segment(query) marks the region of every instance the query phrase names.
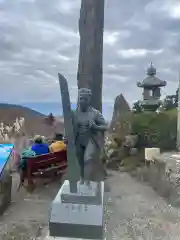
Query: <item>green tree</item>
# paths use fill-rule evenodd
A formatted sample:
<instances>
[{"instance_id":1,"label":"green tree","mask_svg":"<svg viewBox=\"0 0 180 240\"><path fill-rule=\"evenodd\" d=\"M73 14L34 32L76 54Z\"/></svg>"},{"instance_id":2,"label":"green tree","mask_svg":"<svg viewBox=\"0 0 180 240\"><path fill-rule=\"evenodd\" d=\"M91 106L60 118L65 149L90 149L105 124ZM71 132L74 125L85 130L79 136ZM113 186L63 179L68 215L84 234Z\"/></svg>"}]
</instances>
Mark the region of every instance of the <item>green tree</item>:
<instances>
[{"instance_id":1,"label":"green tree","mask_svg":"<svg viewBox=\"0 0 180 240\"><path fill-rule=\"evenodd\" d=\"M176 91L175 100L176 108L178 105L178 97L179 87Z\"/></svg>"},{"instance_id":2,"label":"green tree","mask_svg":"<svg viewBox=\"0 0 180 240\"><path fill-rule=\"evenodd\" d=\"M146 147L158 147L162 150L175 150L176 146L177 124L177 111L178 110L174 109L173 110L165 111L159 113L153 112L145 112L138 114L134 114L133 116L132 125L132 129L133 133L138 135L138 146L143 148Z\"/></svg>"},{"instance_id":3,"label":"green tree","mask_svg":"<svg viewBox=\"0 0 180 240\"><path fill-rule=\"evenodd\" d=\"M166 111L173 109L177 107L177 95L170 95L166 96L163 102L163 109Z\"/></svg>"},{"instance_id":4,"label":"green tree","mask_svg":"<svg viewBox=\"0 0 180 240\"><path fill-rule=\"evenodd\" d=\"M140 101L138 101L140 100L136 101L133 105L132 111L135 113L141 113L143 110L142 106Z\"/></svg>"},{"instance_id":5,"label":"green tree","mask_svg":"<svg viewBox=\"0 0 180 240\"><path fill-rule=\"evenodd\" d=\"M55 119L54 115L51 113L49 115L45 117L45 122L46 124L51 125L54 123Z\"/></svg>"}]
</instances>

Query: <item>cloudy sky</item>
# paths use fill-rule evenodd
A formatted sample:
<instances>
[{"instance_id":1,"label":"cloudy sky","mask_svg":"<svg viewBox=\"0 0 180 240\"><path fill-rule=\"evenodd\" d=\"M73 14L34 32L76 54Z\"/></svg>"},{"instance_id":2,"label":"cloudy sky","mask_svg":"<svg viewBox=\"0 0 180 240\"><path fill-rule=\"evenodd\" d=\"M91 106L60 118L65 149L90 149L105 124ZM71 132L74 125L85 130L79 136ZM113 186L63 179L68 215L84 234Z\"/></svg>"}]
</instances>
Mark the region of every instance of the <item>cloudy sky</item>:
<instances>
[{"instance_id":1,"label":"cloudy sky","mask_svg":"<svg viewBox=\"0 0 180 240\"><path fill-rule=\"evenodd\" d=\"M57 80L57 71L63 73L69 80L72 101L76 99L76 77L78 57L79 38L78 29L78 22L80 6L80 0L0 0L0 78L1 84L0 101L15 103L33 101L59 101L60 97L59 88ZM131 102L141 97L141 92L136 86L136 82L144 78L148 64L152 61L157 69L157 75L163 80L167 80L168 86L162 93L174 93L178 83L178 72L180 69L180 0L106 0L105 9L104 55L104 74L103 97L105 102L109 103L113 103L114 99L118 94L123 93L127 100Z\"/></svg>"}]
</instances>

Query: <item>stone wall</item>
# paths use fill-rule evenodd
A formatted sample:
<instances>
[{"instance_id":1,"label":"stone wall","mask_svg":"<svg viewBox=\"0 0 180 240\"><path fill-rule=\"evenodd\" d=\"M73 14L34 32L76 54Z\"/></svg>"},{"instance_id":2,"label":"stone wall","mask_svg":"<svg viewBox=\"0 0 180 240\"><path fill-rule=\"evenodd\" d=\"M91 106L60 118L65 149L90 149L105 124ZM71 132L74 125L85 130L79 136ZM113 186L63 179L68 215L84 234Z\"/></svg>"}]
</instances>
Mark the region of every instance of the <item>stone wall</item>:
<instances>
[{"instance_id":1,"label":"stone wall","mask_svg":"<svg viewBox=\"0 0 180 240\"><path fill-rule=\"evenodd\" d=\"M167 199L169 203L175 206L180 206L180 173L179 164L177 164L178 159L174 157L173 157L175 153L165 153L163 154L162 154L152 162L150 164L146 164L146 166L139 168L131 174L133 175L133 176L142 181L148 182L157 192L158 194Z\"/></svg>"}]
</instances>

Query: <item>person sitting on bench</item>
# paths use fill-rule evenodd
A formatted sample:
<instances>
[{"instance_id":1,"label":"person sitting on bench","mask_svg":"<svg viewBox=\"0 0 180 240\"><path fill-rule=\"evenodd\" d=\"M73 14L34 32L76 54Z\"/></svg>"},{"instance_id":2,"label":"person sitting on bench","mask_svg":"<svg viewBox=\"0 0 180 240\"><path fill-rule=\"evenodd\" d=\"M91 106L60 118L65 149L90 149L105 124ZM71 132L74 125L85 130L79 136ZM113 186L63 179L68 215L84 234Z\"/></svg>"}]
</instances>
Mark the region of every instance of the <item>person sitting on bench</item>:
<instances>
[{"instance_id":1,"label":"person sitting on bench","mask_svg":"<svg viewBox=\"0 0 180 240\"><path fill-rule=\"evenodd\" d=\"M49 148L52 153L54 152L58 152L66 149L66 145L63 140L63 134L56 134L54 140L55 140L49 147Z\"/></svg>"},{"instance_id":2,"label":"person sitting on bench","mask_svg":"<svg viewBox=\"0 0 180 240\"><path fill-rule=\"evenodd\" d=\"M19 172L21 173L21 172L26 170L26 158L29 157L35 157L36 155L36 153L35 152L30 149L32 148L27 148L23 150L20 156L20 160L18 168Z\"/></svg>"},{"instance_id":3,"label":"person sitting on bench","mask_svg":"<svg viewBox=\"0 0 180 240\"><path fill-rule=\"evenodd\" d=\"M37 156L38 155L47 154L51 151L49 151L49 148L48 144L44 143L43 139L40 135L36 135L38 136L35 136L34 140L34 144L32 145L31 150L35 152Z\"/></svg>"}]
</instances>

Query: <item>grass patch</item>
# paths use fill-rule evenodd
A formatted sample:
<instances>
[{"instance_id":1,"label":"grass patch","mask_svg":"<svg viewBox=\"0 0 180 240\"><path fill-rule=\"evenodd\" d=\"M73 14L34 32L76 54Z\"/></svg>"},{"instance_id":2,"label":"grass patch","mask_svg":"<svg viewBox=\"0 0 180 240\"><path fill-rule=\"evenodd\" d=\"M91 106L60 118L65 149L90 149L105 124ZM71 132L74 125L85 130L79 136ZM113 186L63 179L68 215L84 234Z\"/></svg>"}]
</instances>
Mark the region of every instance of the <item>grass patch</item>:
<instances>
[{"instance_id":1,"label":"grass patch","mask_svg":"<svg viewBox=\"0 0 180 240\"><path fill-rule=\"evenodd\" d=\"M141 166L144 166L144 151L139 152L138 154L130 156L125 157L122 161L121 164L121 166L124 170L125 171L129 172L132 171Z\"/></svg>"}]
</instances>

